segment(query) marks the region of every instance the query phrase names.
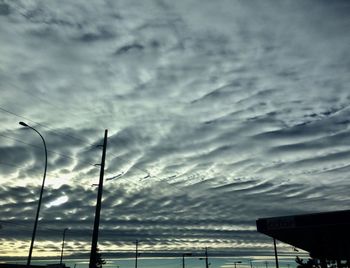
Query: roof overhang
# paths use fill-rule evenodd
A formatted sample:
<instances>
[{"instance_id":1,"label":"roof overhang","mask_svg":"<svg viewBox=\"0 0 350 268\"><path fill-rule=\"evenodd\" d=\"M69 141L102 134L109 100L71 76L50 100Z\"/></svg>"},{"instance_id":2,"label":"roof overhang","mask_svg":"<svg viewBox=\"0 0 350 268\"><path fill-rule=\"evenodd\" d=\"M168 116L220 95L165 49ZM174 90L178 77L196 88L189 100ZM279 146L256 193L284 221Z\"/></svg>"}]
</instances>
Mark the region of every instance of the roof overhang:
<instances>
[{"instance_id":1,"label":"roof overhang","mask_svg":"<svg viewBox=\"0 0 350 268\"><path fill-rule=\"evenodd\" d=\"M331 260L345 260L350 259L350 210L339 211L289 216L257 219L256 223L258 232L265 234L278 240L309 252L312 257L319 258L325 258Z\"/></svg>"}]
</instances>

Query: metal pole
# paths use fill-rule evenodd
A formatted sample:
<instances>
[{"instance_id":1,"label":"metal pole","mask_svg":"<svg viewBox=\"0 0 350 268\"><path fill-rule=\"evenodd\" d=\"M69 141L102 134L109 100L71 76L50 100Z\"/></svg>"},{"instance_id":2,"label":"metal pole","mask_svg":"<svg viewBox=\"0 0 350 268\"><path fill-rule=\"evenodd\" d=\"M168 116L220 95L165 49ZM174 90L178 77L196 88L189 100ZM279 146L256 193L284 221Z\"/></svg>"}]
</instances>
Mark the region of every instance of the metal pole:
<instances>
[{"instance_id":1,"label":"metal pole","mask_svg":"<svg viewBox=\"0 0 350 268\"><path fill-rule=\"evenodd\" d=\"M37 133L41 138L43 142L44 146L45 154L45 164L43 178L42 184L40 192L37 210L35 220L30 247L27 262L27 266L30 266L32 255L33 248L35 239L38 222L40 210L44 188L46 176L47 168L47 149L45 140L41 134L34 128L30 126L23 122L19 122L20 125L27 127L31 129Z\"/></svg>"},{"instance_id":2,"label":"metal pole","mask_svg":"<svg viewBox=\"0 0 350 268\"><path fill-rule=\"evenodd\" d=\"M136 249L135 253L136 251L135 256L135 268L139 267L138 266L138 245L139 241L137 239L135 243L136 243Z\"/></svg>"},{"instance_id":3,"label":"metal pole","mask_svg":"<svg viewBox=\"0 0 350 268\"><path fill-rule=\"evenodd\" d=\"M243 263L241 261L238 261L234 262L234 267L236 268L236 264L241 263Z\"/></svg>"},{"instance_id":4,"label":"metal pole","mask_svg":"<svg viewBox=\"0 0 350 268\"><path fill-rule=\"evenodd\" d=\"M276 240L277 239L273 238L274 246L275 259L276 263L276 268L279 268L278 255L277 253Z\"/></svg>"},{"instance_id":5,"label":"metal pole","mask_svg":"<svg viewBox=\"0 0 350 268\"><path fill-rule=\"evenodd\" d=\"M99 224L100 220L101 202L102 198L103 186L104 170L106 153L107 141L107 137L108 131L106 128L104 137L103 150L101 162L100 176L99 183L97 199L95 214L94 226L92 240L90 257L89 268L96 268L97 256L97 244L98 240Z\"/></svg>"},{"instance_id":6,"label":"metal pole","mask_svg":"<svg viewBox=\"0 0 350 268\"><path fill-rule=\"evenodd\" d=\"M62 247L61 252L60 263L62 266L63 254L64 248L65 238L65 234L68 229L69 228L65 228L63 231Z\"/></svg>"},{"instance_id":7,"label":"metal pole","mask_svg":"<svg viewBox=\"0 0 350 268\"><path fill-rule=\"evenodd\" d=\"M206 268L209 268L208 255L207 246L205 249L205 254Z\"/></svg>"},{"instance_id":8,"label":"metal pole","mask_svg":"<svg viewBox=\"0 0 350 268\"><path fill-rule=\"evenodd\" d=\"M182 256L182 264L183 268L185 268L185 256L192 256L192 253L183 253Z\"/></svg>"}]
</instances>

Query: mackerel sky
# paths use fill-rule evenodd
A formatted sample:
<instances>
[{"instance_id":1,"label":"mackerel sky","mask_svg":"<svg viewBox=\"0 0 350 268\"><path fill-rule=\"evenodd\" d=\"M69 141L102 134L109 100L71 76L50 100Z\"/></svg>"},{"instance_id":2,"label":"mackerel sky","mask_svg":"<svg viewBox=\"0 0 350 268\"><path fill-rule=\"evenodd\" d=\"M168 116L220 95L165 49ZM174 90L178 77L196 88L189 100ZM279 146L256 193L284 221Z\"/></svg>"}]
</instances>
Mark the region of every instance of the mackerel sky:
<instances>
[{"instance_id":1,"label":"mackerel sky","mask_svg":"<svg viewBox=\"0 0 350 268\"><path fill-rule=\"evenodd\" d=\"M214 253L258 255L270 254L271 240L256 232L255 222L256 218L349 209L350 128L350 5L349 1L310 1L168 0L90 0L12 1L0 0L0 225L0 256L27 256L42 177L44 158L42 142L36 133L19 125L18 121L24 121L39 130L47 141L49 164L41 214L33 256L57 256L63 229L67 227L67 254L89 253L97 190L93 185L98 182L101 149L96 146L102 143L104 130L109 129L99 248L104 252L133 251L135 239L140 239L140 251L202 250L206 246ZM292 251L288 245L280 245L286 253Z\"/></svg>"}]
</instances>

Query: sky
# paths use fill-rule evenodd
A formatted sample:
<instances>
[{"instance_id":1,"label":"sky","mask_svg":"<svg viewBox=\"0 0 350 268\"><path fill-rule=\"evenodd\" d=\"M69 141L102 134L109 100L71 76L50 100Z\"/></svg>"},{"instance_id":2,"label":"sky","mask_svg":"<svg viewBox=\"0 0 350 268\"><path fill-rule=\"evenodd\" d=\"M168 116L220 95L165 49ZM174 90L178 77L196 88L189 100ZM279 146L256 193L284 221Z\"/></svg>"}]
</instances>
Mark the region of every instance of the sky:
<instances>
[{"instance_id":1,"label":"sky","mask_svg":"<svg viewBox=\"0 0 350 268\"><path fill-rule=\"evenodd\" d=\"M349 209L350 146L350 50L350 5L349 1L235 0L146 0L62 1L0 0L0 212L0 257L27 256L44 168L43 142L35 132L18 124L21 120L38 130L46 140L48 152L48 169L33 257L59 255L64 227L69 229L66 234L66 255L88 254L90 248L99 174L99 167L104 130L108 129L106 165L100 228L99 247L102 253L132 252L138 239L140 252L202 251L206 246L212 254L259 256L272 255L272 239L256 232L255 222L257 218ZM279 243L280 252L293 255L291 246Z\"/></svg>"}]
</instances>

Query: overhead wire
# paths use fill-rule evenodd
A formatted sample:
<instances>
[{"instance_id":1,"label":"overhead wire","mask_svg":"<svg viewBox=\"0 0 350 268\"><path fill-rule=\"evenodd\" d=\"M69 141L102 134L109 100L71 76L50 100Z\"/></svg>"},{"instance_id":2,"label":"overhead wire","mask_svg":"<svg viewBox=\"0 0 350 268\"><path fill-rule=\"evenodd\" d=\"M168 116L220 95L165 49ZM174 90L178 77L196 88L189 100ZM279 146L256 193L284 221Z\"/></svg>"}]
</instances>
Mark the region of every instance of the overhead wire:
<instances>
[{"instance_id":1,"label":"overhead wire","mask_svg":"<svg viewBox=\"0 0 350 268\"><path fill-rule=\"evenodd\" d=\"M44 124L37 122L26 117L15 113L8 110L0 106L0 111L10 114L17 117L28 121L40 126L57 135L70 138L76 140L78 140L86 144L88 144L91 146L95 146L95 144L85 142L87 141L85 140L72 135L59 132L54 130L50 127Z\"/></svg>"},{"instance_id":2,"label":"overhead wire","mask_svg":"<svg viewBox=\"0 0 350 268\"><path fill-rule=\"evenodd\" d=\"M23 166L14 164L1 161L0 160L0 165L12 167L17 168L23 168ZM45 172L53 179L59 179L61 176L57 174L50 172Z\"/></svg>"},{"instance_id":3,"label":"overhead wire","mask_svg":"<svg viewBox=\"0 0 350 268\"><path fill-rule=\"evenodd\" d=\"M78 159L78 158L66 155L50 150L47 151L56 154L60 156L74 160L77 160L83 163L85 163L91 166L96 167L96 165L100 165L98 164L94 164L90 162L84 161L83 162ZM111 181L115 179L122 179L122 177L127 174L124 172L118 173L116 176L116 173L109 172L105 171L105 174L108 174L112 177L106 178L106 181ZM20 140L0 133L0 136L2 136L8 139L14 140L23 144L42 150L42 147L30 143L24 142ZM139 168L134 167L146 173L147 175L148 176L139 179L138 182L134 181L132 181L132 183L138 186L143 186L145 185L140 182L148 178L156 178L155 176L151 176L149 172ZM1 165L1 163L5 165L17 167L19 165L16 165L8 163L0 162ZM179 190L177 186L176 186L167 182L166 183ZM93 187L96 184L92 184ZM111 154L115 156L113 153Z\"/></svg>"},{"instance_id":4,"label":"overhead wire","mask_svg":"<svg viewBox=\"0 0 350 268\"><path fill-rule=\"evenodd\" d=\"M17 114L6 109L2 107L0 107L0 111L1 109L2 111L27 120L34 123L44 127L48 129L53 133L57 135L65 136L68 137L85 142L85 140L68 134L60 133L56 133L58 132L51 129L51 128L28 118ZM36 94L33 95L33 91L24 90L29 96L34 98L34 95L35 95L35 98L40 99L40 100L49 104L57 108L58 109L64 108L60 107L54 103L49 101L45 99L41 97L43 96ZM142 178L141 179L141 180L146 179L152 177L149 171L145 169L140 168L136 165L131 166L133 169L137 169L141 171L146 174L146 176ZM126 161L130 161L123 157L115 155L115 154L109 152L110 155L111 153L114 157L125 160ZM95 144L90 144L90 146L95 146ZM13 86L17 88L19 88L15 85L11 85ZM71 114L76 117L78 117L74 114ZM126 174L126 171L122 173Z\"/></svg>"},{"instance_id":5,"label":"overhead wire","mask_svg":"<svg viewBox=\"0 0 350 268\"><path fill-rule=\"evenodd\" d=\"M182 193L184 190L177 187L175 183L170 183L161 179L160 179L156 176L151 175L151 174L149 171L139 168L136 166L132 166L132 168L137 169L145 173L146 175L145 177L139 178L138 183L137 183L134 181L131 182L134 184L140 186L140 185L144 186L143 181L150 178L154 178L163 183L165 183L168 185L170 185L178 191ZM122 171L122 172L116 175L113 175L113 177L105 179L108 181L115 179L122 179L125 174L126 176L128 172L126 172ZM109 154L117 158L123 159L126 160L126 159L122 157L109 152ZM177 177L177 175L174 175L170 176L165 177L167 178L173 178Z\"/></svg>"},{"instance_id":6,"label":"overhead wire","mask_svg":"<svg viewBox=\"0 0 350 268\"><path fill-rule=\"evenodd\" d=\"M143 169L136 166L138 165L133 165L132 168L137 169L141 171L150 176L150 172L145 169ZM109 152L108 153L116 158L122 159L126 161L128 161L128 160L121 156L119 156L113 153Z\"/></svg>"},{"instance_id":7,"label":"overhead wire","mask_svg":"<svg viewBox=\"0 0 350 268\"><path fill-rule=\"evenodd\" d=\"M68 114L73 117L75 117L78 119L80 119L76 113L74 113L67 111L67 107L65 107L61 105L56 105L58 104L51 101L50 101L46 98L42 98L43 94L36 94L36 92L31 90L28 90L24 88L20 88L16 85L12 84L11 86L15 88L21 90L19 91L24 92L30 97L37 101L38 100L39 100L48 104L51 106L55 107L58 111L64 110L66 114ZM98 113L97 114L95 110L94 115L89 114L89 117L98 117L102 115ZM90 112L89 110L87 113Z\"/></svg>"},{"instance_id":8,"label":"overhead wire","mask_svg":"<svg viewBox=\"0 0 350 268\"><path fill-rule=\"evenodd\" d=\"M29 118L15 113L11 111L0 106L0 111L2 111L17 117L20 118L24 119L30 122L34 123L47 129L48 129L48 131L60 136L63 136L68 137L72 139L79 140L85 143L87 142L81 138L67 134L62 133L52 130L52 128L47 126L43 124L30 119ZM148 176L145 177L150 177L150 172L147 171L147 170L140 168L136 166L133 166L134 169L137 169L143 172ZM115 155L115 154L109 152L109 154L113 155L114 157L128 161L128 160L123 157ZM87 144L92 147L96 147L96 144L88 143ZM22 141L16 140L20 142Z\"/></svg>"},{"instance_id":9,"label":"overhead wire","mask_svg":"<svg viewBox=\"0 0 350 268\"><path fill-rule=\"evenodd\" d=\"M82 161L75 157L70 156L56 152L51 150L46 150L49 152L56 154L65 158L70 158L68 159L76 160L82 163L86 163L87 164L94 167L96 167L100 164L94 164L90 162L84 161ZM0 133L0 136L2 136L8 139L10 139L35 148L36 149L42 150L42 147L40 146L25 142L24 142L20 140ZM115 175L115 173L113 173L105 171L105 174L107 174L111 175L111 177L106 179L107 181L110 180L115 179L122 176L122 174ZM9 166L18 167L22 167L22 166L5 162L1 161L0 160L0 164Z\"/></svg>"},{"instance_id":10,"label":"overhead wire","mask_svg":"<svg viewBox=\"0 0 350 268\"><path fill-rule=\"evenodd\" d=\"M0 111L2 111L17 117L20 118L27 120L30 122L34 123L47 129L51 132L57 135L71 138L77 140L79 140L85 143L87 142L84 139L73 136L68 134L60 133L51 129L51 128L43 124L37 122L27 117L18 114L8 110L0 106ZM147 175L143 177L138 180L141 181L150 178L155 178L157 177L151 175L151 174L148 170L141 168L136 165L132 165L131 169L136 169L146 174ZM127 174L127 172L122 171L116 175L116 173L108 172L105 171L106 174L110 174L111 176L112 177L106 179L107 181L115 179L119 179L123 177L123 176ZM2 136L7 138L12 139L18 142L29 145L33 147L39 148L42 149L39 146L24 142L18 139L9 137L2 134L0 134ZM81 163L82 161L75 157L70 156L66 155L50 150L47 151L61 156L64 157L72 159L77 160ZM124 157L120 156L117 155L111 152L107 152L116 158L124 160L128 162L130 161ZM83 161L83 162L95 167L97 165L86 161ZM96 144L87 143L92 147L96 147ZM171 185L176 188L177 188L174 184L170 184L166 182L167 184ZM134 181L133 183L138 185L139 186L141 185L139 184ZM107 142L111 143L110 141Z\"/></svg>"},{"instance_id":11,"label":"overhead wire","mask_svg":"<svg viewBox=\"0 0 350 268\"><path fill-rule=\"evenodd\" d=\"M49 127L23 116L19 115L1 107L0 106L0 110L7 113L17 117L20 118L24 119L30 122L34 123L47 129L51 132L57 135L63 136L71 138L85 142L85 140L66 134L56 132ZM37 149L41 149L42 151L42 147L29 143L23 141L3 134L0 134L2 137L13 140L20 143L28 145ZM145 179L151 177L151 176L150 172L145 169L140 168L135 165L131 168L139 170L146 174L146 177L145 177L141 179ZM63 154L50 150L47 151L66 158L72 159L76 159L81 162L80 160L74 157ZM121 178L124 174L124 172L121 173L116 175L113 175L109 180ZM28 226L24 224L18 224L11 222L0 221L4 224L11 224L24 226ZM0 162L0 164L16 167L20 166L18 165L12 164L4 162ZM118 156L115 154L110 152L108 153L119 159L122 159L128 161L124 157ZM60 231L55 229L45 228L46 230L51 232L55 232ZM84 163L87 163L92 166L96 165L89 162L84 161ZM141 184L134 182L132 183L139 185ZM94 144L89 144L92 146L97 146Z\"/></svg>"},{"instance_id":12,"label":"overhead wire","mask_svg":"<svg viewBox=\"0 0 350 268\"><path fill-rule=\"evenodd\" d=\"M6 135L0 133L0 137L1 136L8 139L16 141L20 143L25 144L34 148L42 150L43 148L40 146L33 144L25 142L16 138L10 137ZM75 157L70 156L60 153L57 152L52 150L47 150L47 152L50 152L65 158L68 158L72 160L77 160L82 163L86 163L92 166L94 166L96 165L86 161L82 161Z\"/></svg>"}]
</instances>

